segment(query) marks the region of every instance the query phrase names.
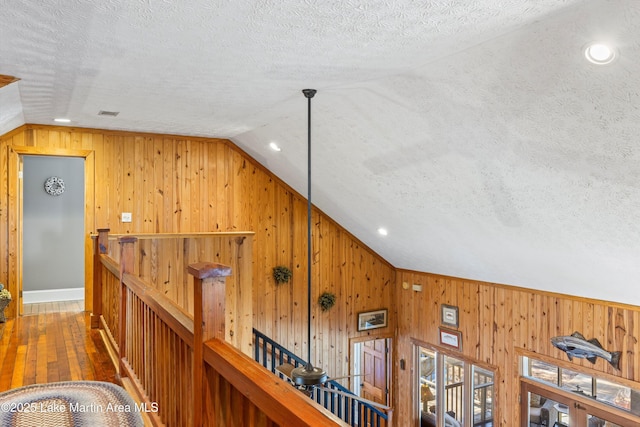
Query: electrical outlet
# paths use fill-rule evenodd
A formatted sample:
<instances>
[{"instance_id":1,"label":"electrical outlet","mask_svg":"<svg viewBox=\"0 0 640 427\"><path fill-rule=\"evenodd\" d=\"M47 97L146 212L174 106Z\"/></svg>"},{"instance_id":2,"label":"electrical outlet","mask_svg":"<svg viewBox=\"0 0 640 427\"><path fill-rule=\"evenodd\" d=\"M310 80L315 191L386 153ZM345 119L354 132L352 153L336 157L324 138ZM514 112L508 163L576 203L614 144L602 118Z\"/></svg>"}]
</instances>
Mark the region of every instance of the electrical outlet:
<instances>
[{"instance_id":1,"label":"electrical outlet","mask_svg":"<svg viewBox=\"0 0 640 427\"><path fill-rule=\"evenodd\" d=\"M132 222L132 213L128 212L123 212L121 215L121 220L123 223L126 222Z\"/></svg>"}]
</instances>

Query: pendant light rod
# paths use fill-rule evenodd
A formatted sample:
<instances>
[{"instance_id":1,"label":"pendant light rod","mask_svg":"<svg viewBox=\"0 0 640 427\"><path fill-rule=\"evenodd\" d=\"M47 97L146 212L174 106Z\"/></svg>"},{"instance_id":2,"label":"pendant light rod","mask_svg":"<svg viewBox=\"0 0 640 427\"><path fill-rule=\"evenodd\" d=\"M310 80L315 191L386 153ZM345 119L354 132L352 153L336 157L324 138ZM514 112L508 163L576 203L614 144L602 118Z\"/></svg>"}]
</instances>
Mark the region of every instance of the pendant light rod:
<instances>
[{"instance_id":1,"label":"pendant light rod","mask_svg":"<svg viewBox=\"0 0 640 427\"><path fill-rule=\"evenodd\" d=\"M295 368L291 371L291 377L292 381L295 385L308 391L311 388L324 384L329 379L327 374L323 369L312 366L311 328L311 324L312 258L312 212L311 189L311 99L316 93L316 89L304 89L302 92L308 100L308 174L307 217L307 316L307 334L308 342L307 363L303 368L302 366Z\"/></svg>"},{"instance_id":2,"label":"pendant light rod","mask_svg":"<svg viewBox=\"0 0 640 427\"><path fill-rule=\"evenodd\" d=\"M308 123L307 164L308 170L307 179L308 183L307 200L307 281L308 279L307 288L307 331L308 345L307 362L310 367L311 365L311 290L312 268L312 212L311 189L311 100L317 92L315 89L304 89L302 92L308 100Z\"/></svg>"}]
</instances>

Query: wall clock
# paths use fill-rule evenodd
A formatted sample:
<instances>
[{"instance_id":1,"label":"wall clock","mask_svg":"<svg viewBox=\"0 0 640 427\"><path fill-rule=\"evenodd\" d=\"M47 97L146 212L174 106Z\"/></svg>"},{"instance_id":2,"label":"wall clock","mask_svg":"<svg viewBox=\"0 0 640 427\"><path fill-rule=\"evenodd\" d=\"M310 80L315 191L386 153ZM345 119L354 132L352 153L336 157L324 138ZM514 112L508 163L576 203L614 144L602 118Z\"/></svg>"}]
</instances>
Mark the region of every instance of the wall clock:
<instances>
[{"instance_id":1,"label":"wall clock","mask_svg":"<svg viewBox=\"0 0 640 427\"><path fill-rule=\"evenodd\" d=\"M58 196L64 193L65 189L65 185L63 179L59 177L53 176L46 179L44 186L45 190L49 195L54 196Z\"/></svg>"}]
</instances>

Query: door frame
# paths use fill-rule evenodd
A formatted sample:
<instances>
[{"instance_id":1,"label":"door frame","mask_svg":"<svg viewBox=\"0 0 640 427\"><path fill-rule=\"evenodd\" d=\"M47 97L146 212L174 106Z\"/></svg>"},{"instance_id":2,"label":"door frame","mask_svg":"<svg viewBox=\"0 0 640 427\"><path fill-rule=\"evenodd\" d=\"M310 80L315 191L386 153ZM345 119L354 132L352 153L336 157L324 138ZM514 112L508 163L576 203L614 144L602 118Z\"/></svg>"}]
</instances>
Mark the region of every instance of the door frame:
<instances>
[{"instance_id":1,"label":"door frame","mask_svg":"<svg viewBox=\"0 0 640 427\"><path fill-rule=\"evenodd\" d=\"M86 150L22 146L9 146L8 188L9 192L8 203L8 222L16 232L9 233L9 246L8 250L9 258L8 287L16 302L8 314L17 316L23 314L22 290L23 262L22 258L23 242L23 207L22 162L23 156L28 155L68 157L77 157L84 158L84 219L85 235L84 248L85 294L85 311L91 311L93 307L93 273L92 254L93 250L91 236L93 229L95 215L94 211L95 201L95 154L93 150Z\"/></svg>"},{"instance_id":2,"label":"door frame","mask_svg":"<svg viewBox=\"0 0 640 427\"><path fill-rule=\"evenodd\" d=\"M356 357L360 358L356 351L356 344L361 344L368 341L373 341L381 339L385 339L388 346L386 360L386 385L387 391L386 395L387 399L387 403L383 403L389 407L393 401L392 363L393 357L393 336L388 334L384 335L376 336L366 336L350 338L349 353L350 367L349 365L350 374L357 374L355 371L355 365ZM357 381L357 377L351 377L349 382ZM350 389L355 388L351 385Z\"/></svg>"},{"instance_id":3,"label":"door frame","mask_svg":"<svg viewBox=\"0 0 640 427\"><path fill-rule=\"evenodd\" d=\"M624 427L633 427L638 425L638 417L630 413L628 413L592 399L587 396L581 396L578 394L526 378L521 377L520 396L520 410L521 426L525 427L529 427L529 404L528 393L534 393L564 404L568 406L571 423L571 427L587 427L586 420L586 413L600 417Z\"/></svg>"}]
</instances>

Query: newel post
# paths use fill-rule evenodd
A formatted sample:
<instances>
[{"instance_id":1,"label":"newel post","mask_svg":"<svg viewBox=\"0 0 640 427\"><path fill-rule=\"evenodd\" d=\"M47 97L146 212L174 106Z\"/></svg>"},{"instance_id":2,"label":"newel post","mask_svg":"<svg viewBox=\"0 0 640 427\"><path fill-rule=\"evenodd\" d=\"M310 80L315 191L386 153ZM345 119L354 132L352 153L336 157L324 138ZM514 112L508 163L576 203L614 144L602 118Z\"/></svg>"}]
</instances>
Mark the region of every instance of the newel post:
<instances>
[{"instance_id":1,"label":"newel post","mask_svg":"<svg viewBox=\"0 0 640 427\"><path fill-rule=\"evenodd\" d=\"M102 265L100 255L108 253L108 236L110 229L107 228L97 229L98 235L94 237L93 268L93 309L91 317L91 328L99 328L100 324L100 317L102 314Z\"/></svg>"},{"instance_id":2,"label":"newel post","mask_svg":"<svg viewBox=\"0 0 640 427\"><path fill-rule=\"evenodd\" d=\"M124 282L124 278L125 274L132 274L134 271L134 246L138 239L132 236L125 236L118 239L120 246L120 292L119 322L118 346L119 354L119 372L121 376L125 372L123 361L126 356L126 334L127 320L126 316L127 308L127 288Z\"/></svg>"},{"instance_id":3,"label":"newel post","mask_svg":"<svg viewBox=\"0 0 640 427\"><path fill-rule=\"evenodd\" d=\"M203 377L204 373L203 344L214 337L225 341L225 278L231 275L231 267L214 263L198 263L189 265L188 272L194 276L194 334L193 357L193 416L194 426L198 427L202 426L203 410Z\"/></svg>"}]
</instances>

